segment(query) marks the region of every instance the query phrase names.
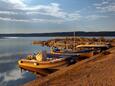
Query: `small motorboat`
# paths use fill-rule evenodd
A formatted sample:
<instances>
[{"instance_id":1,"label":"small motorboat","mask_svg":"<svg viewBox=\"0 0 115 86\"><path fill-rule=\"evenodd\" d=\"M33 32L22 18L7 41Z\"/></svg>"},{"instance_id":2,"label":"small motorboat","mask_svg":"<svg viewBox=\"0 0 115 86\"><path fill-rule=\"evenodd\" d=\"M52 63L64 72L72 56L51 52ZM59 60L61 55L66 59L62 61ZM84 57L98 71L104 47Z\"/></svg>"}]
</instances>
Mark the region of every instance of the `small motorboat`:
<instances>
[{"instance_id":1,"label":"small motorboat","mask_svg":"<svg viewBox=\"0 0 115 86\"><path fill-rule=\"evenodd\" d=\"M75 57L74 55L75 58L72 57L74 56L60 55L55 54L47 53L44 51L42 52L40 52L35 55L27 56L27 58L26 59L22 59L18 61L18 64L21 69L30 71L31 72L39 73L40 74L47 75L47 72L48 74L50 69L50 72L56 70L57 70L61 68L66 67L71 64L75 63L76 59L74 59L78 57L77 56Z\"/></svg>"}]
</instances>

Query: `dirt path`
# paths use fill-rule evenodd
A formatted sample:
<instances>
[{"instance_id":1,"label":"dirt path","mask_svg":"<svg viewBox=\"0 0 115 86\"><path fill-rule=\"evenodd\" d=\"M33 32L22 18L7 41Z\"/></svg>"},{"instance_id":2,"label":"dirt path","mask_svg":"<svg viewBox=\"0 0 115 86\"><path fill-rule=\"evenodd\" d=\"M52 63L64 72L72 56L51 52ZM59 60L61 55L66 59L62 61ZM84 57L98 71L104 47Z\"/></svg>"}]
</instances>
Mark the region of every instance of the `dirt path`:
<instances>
[{"instance_id":1,"label":"dirt path","mask_svg":"<svg viewBox=\"0 0 115 86\"><path fill-rule=\"evenodd\" d=\"M107 55L105 55L101 54L85 60L77 63L74 65L70 66L67 68L61 70L49 75L49 76L37 79L26 84L23 86L115 86L115 48L113 48L110 50L111 54Z\"/></svg>"}]
</instances>

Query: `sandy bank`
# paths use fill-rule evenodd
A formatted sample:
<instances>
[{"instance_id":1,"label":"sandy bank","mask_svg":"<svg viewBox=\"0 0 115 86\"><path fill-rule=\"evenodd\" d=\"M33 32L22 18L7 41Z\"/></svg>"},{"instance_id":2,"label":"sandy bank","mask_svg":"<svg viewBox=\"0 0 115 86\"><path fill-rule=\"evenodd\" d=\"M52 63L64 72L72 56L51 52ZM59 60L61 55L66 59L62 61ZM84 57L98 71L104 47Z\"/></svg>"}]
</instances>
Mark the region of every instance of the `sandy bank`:
<instances>
[{"instance_id":1,"label":"sandy bank","mask_svg":"<svg viewBox=\"0 0 115 86\"><path fill-rule=\"evenodd\" d=\"M109 50L111 53L112 54L106 55L100 54L91 58L87 59L77 63L74 65L69 66L69 67L56 72L47 76L48 77L43 77L30 82L24 85L25 86L114 86L115 84L115 48L113 48Z\"/></svg>"}]
</instances>

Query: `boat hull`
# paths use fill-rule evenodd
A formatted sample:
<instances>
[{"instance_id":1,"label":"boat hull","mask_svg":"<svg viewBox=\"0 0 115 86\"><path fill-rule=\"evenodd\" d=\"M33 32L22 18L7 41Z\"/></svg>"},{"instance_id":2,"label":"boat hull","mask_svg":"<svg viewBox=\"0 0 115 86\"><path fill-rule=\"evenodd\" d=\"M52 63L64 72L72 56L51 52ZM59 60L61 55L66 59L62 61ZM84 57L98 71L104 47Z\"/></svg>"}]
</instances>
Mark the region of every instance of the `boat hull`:
<instances>
[{"instance_id":1,"label":"boat hull","mask_svg":"<svg viewBox=\"0 0 115 86\"><path fill-rule=\"evenodd\" d=\"M28 70L26 71L32 72L36 74L38 74L44 76L45 76L53 72L58 71L55 69L41 69L29 66L25 65L26 66L22 65L20 65L18 66L22 69L20 70L24 69L22 70Z\"/></svg>"},{"instance_id":2,"label":"boat hull","mask_svg":"<svg viewBox=\"0 0 115 86\"><path fill-rule=\"evenodd\" d=\"M67 62L64 58L62 61L46 61L38 62L35 60L36 61L23 59L21 60L20 61L19 59L18 64L21 69L28 70L28 71L37 73L42 75L46 75L55 71L59 69L67 66Z\"/></svg>"},{"instance_id":3,"label":"boat hull","mask_svg":"<svg viewBox=\"0 0 115 86\"><path fill-rule=\"evenodd\" d=\"M59 52L53 52L53 54L61 55L70 56L76 55L77 57L77 55L83 57L87 57L88 58L94 56L94 52L93 51L91 52L86 52L82 53L70 52L65 53L67 52L63 53Z\"/></svg>"}]
</instances>

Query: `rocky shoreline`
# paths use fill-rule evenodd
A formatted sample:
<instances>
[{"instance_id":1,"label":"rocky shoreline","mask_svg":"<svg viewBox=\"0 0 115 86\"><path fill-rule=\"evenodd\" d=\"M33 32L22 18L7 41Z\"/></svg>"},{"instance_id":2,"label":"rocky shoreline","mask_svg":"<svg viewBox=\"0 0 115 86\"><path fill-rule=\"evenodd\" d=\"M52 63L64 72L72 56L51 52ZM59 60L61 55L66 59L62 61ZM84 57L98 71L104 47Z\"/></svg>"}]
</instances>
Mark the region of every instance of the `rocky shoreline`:
<instances>
[{"instance_id":1,"label":"rocky shoreline","mask_svg":"<svg viewBox=\"0 0 115 86\"><path fill-rule=\"evenodd\" d=\"M64 69L60 70L45 77L40 77L35 80L34 80L23 85L24 86L114 86L115 84L115 71L114 73L115 69L115 57L114 59L115 55L115 46L114 48L107 50L111 53L107 55L105 55L102 53L99 54L90 58L84 60L79 62Z\"/></svg>"},{"instance_id":2,"label":"rocky shoreline","mask_svg":"<svg viewBox=\"0 0 115 86\"><path fill-rule=\"evenodd\" d=\"M58 43L60 42L68 44L73 40L74 41L78 44L81 43L94 43L98 42L105 43L110 43L113 47L106 51L110 53L107 53L103 52L92 57L81 61L76 63L76 64L70 66L66 68L60 70L48 75L49 76L43 77L37 77L36 79L25 84L22 86L108 86L114 86L115 84L115 66L114 67L115 63L115 39L114 39L94 38L88 39L90 38L75 38L77 39L69 38L71 39L66 38L64 38L59 39L54 39L46 41L35 41L32 43L36 45L49 46L54 46L53 42L54 43Z\"/></svg>"},{"instance_id":3,"label":"rocky shoreline","mask_svg":"<svg viewBox=\"0 0 115 86\"><path fill-rule=\"evenodd\" d=\"M59 47L64 48L68 46L68 47L72 49L76 46L80 44L92 44L96 43L94 44L99 43L103 43L101 44L109 43L115 46L115 38L109 39L103 37L97 38L88 38L74 37L61 37L63 38L49 39L51 40L41 41L33 41L32 44L35 45L45 46L52 47Z\"/></svg>"}]
</instances>

